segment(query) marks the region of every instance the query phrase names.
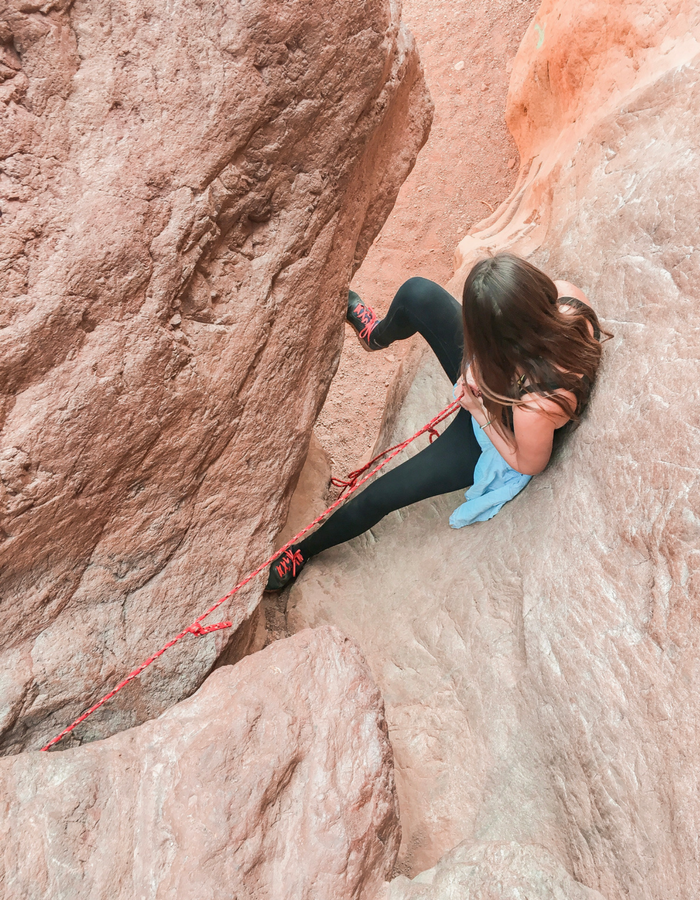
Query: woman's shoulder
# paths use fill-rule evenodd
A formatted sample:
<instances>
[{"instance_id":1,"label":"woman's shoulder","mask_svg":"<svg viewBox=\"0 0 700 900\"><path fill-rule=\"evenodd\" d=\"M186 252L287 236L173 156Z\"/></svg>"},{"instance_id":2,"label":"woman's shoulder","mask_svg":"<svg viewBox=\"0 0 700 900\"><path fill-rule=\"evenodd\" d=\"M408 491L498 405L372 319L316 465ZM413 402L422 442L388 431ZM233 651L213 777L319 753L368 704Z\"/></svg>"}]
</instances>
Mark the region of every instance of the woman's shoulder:
<instances>
[{"instance_id":1,"label":"woman's shoulder","mask_svg":"<svg viewBox=\"0 0 700 900\"><path fill-rule=\"evenodd\" d=\"M591 307L591 303L586 295L582 290L572 283L564 280L555 280L554 283L558 292L558 298L572 298L581 302Z\"/></svg>"},{"instance_id":2,"label":"woman's shoulder","mask_svg":"<svg viewBox=\"0 0 700 900\"><path fill-rule=\"evenodd\" d=\"M558 298L560 302L559 308L563 313L572 314L577 310L583 312L588 321L588 327L591 335L599 342L601 338L601 335L596 316L586 294L579 288L570 282L559 280L554 282L558 292Z\"/></svg>"},{"instance_id":3,"label":"woman's shoulder","mask_svg":"<svg viewBox=\"0 0 700 900\"><path fill-rule=\"evenodd\" d=\"M596 317L587 296L582 290L572 283L564 280L553 281L557 289L560 309L564 313L573 314L577 311L584 313L591 336L600 341L600 332L596 323ZM553 421L555 429L560 428L570 420L571 416L566 415L562 409L561 405L549 397L544 396L539 392L525 387L520 407L523 412L536 412L545 415ZM564 399L568 400L574 410L578 404L578 400L575 394L570 390L564 389L553 382L545 385L546 389Z\"/></svg>"}]
</instances>

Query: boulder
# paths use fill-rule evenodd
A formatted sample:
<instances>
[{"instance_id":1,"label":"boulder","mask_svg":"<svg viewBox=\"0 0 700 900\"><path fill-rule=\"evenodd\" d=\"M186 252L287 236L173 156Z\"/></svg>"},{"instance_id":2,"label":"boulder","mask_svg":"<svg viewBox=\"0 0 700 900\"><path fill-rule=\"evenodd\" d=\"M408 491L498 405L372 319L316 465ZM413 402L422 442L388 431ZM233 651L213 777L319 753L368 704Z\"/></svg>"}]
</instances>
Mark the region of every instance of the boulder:
<instances>
[{"instance_id":1,"label":"boulder","mask_svg":"<svg viewBox=\"0 0 700 900\"><path fill-rule=\"evenodd\" d=\"M470 266L485 249L507 248L527 256L553 276L569 280L583 288L614 337L607 345L589 411L546 470L492 520L452 532L447 518L463 496L439 497L388 517L371 532L310 562L291 593L289 623L294 628L333 622L360 643L383 694L395 756L403 835L399 866L408 876L429 868L454 847L501 843L544 847L576 881L612 900L694 899L700 879L698 856L700 759L696 738L700 724L700 629L696 612L700 574L700 430L697 361L700 345L700 168L700 15L695 4L674 1L651 12L640 0L575 5L547 0L524 39L513 69L508 117L524 162L513 196L458 247L456 276L449 286L457 297ZM381 441L389 443L409 435L451 400L451 387L431 359L419 350L407 359L392 392Z\"/></svg>"},{"instance_id":2,"label":"boulder","mask_svg":"<svg viewBox=\"0 0 700 900\"><path fill-rule=\"evenodd\" d=\"M218 668L193 697L175 706L158 719L105 740L59 753L30 752L0 760L3 814L0 818L0 879L5 900L112 900L238 897L253 900L372 900L392 868L400 837L392 765L382 700L357 647L332 628L321 628L277 643L235 665Z\"/></svg>"},{"instance_id":3,"label":"boulder","mask_svg":"<svg viewBox=\"0 0 700 900\"><path fill-rule=\"evenodd\" d=\"M282 3L131 0L36 3L8 0L0 8L0 591L2 602L0 677L0 750L5 753L39 747L143 659L187 625L269 554L307 451L310 432L340 355L347 284L387 215L429 129L431 106L415 47L394 0L298 0ZM263 582L262 576L221 612L234 628L179 645L74 734L78 741L102 737L150 718L195 689L222 654L232 661L246 651Z\"/></svg>"}]
</instances>

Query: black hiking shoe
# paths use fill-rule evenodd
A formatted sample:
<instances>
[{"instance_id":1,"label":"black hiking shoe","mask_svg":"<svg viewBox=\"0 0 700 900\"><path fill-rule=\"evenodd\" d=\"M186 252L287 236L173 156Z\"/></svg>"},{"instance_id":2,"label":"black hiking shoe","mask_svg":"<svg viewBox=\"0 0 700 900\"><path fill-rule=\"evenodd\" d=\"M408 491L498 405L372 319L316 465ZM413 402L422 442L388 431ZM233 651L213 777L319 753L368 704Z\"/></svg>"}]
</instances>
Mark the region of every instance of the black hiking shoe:
<instances>
[{"instance_id":1,"label":"black hiking shoe","mask_svg":"<svg viewBox=\"0 0 700 900\"><path fill-rule=\"evenodd\" d=\"M268 580L265 589L267 591L280 591L295 580L306 562L298 545L292 545L276 558L270 565Z\"/></svg>"},{"instance_id":2,"label":"black hiking shoe","mask_svg":"<svg viewBox=\"0 0 700 900\"><path fill-rule=\"evenodd\" d=\"M365 350L370 351L385 348L374 339L372 339L372 332L380 321L373 309L364 303L356 292L349 290L346 318L355 330L361 343Z\"/></svg>"}]
</instances>

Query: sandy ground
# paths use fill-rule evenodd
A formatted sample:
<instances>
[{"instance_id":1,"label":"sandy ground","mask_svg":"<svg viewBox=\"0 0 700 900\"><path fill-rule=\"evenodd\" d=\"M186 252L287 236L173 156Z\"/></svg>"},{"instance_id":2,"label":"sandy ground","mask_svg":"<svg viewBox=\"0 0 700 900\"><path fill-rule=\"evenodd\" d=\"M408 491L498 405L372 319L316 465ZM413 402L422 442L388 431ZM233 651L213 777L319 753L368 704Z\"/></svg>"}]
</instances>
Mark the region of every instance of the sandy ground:
<instances>
[{"instance_id":1,"label":"sandy ground","mask_svg":"<svg viewBox=\"0 0 700 900\"><path fill-rule=\"evenodd\" d=\"M410 276L421 275L444 285L453 274L453 252L460 239L509 195L517 177L519 162L517 150L504 122L505 101L513 58L528 25L540 4L535 0L403 0L403 16L416 38L436 112L431 134L386 223L351 285L381 315L385 313L397 288ZM403 348L399 343L371 354L362 349L349 325L339 368L316 426L317 437L331 459L333 475L341 476L365 462L374 444L385 403L387 387L400 362Z\"/></svg>"}]
</instances>

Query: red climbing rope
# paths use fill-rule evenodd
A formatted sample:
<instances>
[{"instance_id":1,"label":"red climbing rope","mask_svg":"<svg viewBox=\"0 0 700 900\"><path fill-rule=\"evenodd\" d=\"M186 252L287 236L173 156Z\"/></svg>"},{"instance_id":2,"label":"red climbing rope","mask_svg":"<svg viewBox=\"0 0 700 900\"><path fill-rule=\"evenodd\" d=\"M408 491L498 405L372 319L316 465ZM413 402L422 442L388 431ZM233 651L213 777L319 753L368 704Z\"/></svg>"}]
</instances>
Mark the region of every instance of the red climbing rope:
<instances>
[{"instance_id":1,"label":"red climbing rope","mask_svg":"<svg viewBox=\"0 0 700 900\"><path fill-rule=\"evenodd\" d=\"M324 519L407 446L424 433L429 433L431 443L438 434L436 426L451 416L461 405L455 400L411 437L377 455L365 465L349 475L347 480L332 479L333 484L342 488L340 495L330 506L271 556L245 577L192 623L127 675L124 679L41 749L47 751L114 696L131 681L137 677L158 658L187 635L206 635L218 630L232 627L233 622L223 621L204 627L201 622L271 564L278 556ZM385 458L361 480L359 477L384 456Z\"/></svg>"},{"instance_id":2,"label":"red climbing rope","mask_svg":"<svg viewBox=\"0 0 700 900\"><path fill-rule=\"evenodd\" d=\"M342 489L337 500L339 500L348 492L347 497L355 490L359 476L366 471L376 462L384 456L395 450L398 452L423 433L429 433L431 445L435 438L439 437L439 432L435 429L435 424L439 424L443 419L437 417L408 440L393 446L378 454L362 467L352 472L347 476L347 480L331 477L331 484ZM445 412L445 419L455 410L448 406L440 415L441 417ZM377 470L383 466L388 460L387 458ZM449 414L446 410L450 410Z\"/></svg>"}]
</instances>

